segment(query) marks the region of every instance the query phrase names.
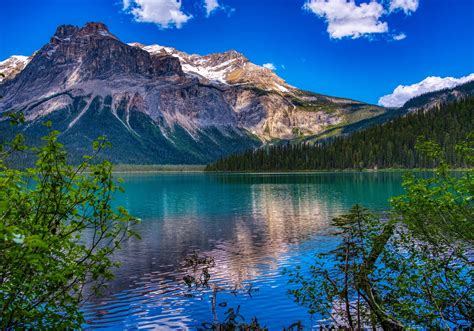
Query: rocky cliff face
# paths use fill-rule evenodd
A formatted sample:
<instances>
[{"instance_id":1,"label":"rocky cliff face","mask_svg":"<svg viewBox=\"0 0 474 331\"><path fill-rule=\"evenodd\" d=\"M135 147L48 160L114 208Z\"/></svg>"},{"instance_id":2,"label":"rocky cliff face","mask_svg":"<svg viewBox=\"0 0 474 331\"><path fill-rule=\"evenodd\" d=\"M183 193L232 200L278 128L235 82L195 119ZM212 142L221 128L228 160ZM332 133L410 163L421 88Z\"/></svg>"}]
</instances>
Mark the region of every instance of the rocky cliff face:
<instances>
[{"instance_id":1,"label":"rocky cliff face","mask_svg":"<svg viewBox=\"0 0 474 331\"><path fill-rule=\"evenodd\" d=\"M346 99L328 97L299 90L289 85L272 71L254 64L237 51L231 51L203 56L187 54L168 47L121 43L102 23L88 23L82 28L69 25L59 26L50 41L30 58L11 59L1 62L0 72L7 72L5 79L0 84L0 112L23 111L28 122L21 128L33 141L39 135L41 122L51 120L62 133L61 138L74 154L83 153L84 146L101 134L106 134L114 143L113 161L127 163L204 163L229 153L257 146L272 139L287 139L316 134L329 127L346 124L360 117L374 116L384 111L381 108Z\"/></svg>"}]
</instances>

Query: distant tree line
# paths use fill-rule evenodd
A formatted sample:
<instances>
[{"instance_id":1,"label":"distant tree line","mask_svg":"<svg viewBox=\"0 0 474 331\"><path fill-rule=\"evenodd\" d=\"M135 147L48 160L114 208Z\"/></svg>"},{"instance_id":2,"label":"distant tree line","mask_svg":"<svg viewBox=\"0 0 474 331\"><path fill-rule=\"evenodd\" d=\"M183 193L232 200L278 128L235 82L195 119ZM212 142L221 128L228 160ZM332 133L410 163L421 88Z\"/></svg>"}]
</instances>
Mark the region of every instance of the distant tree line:
<instances>
[{"instance_id":1,"label":"distant tree line","mask_svg":"<svg viewBox=\"0 0 474 331\"><path fill-rule=\"evenodd\" d=\"M382 125L374 126L347 136L338 137L315 144L310 143L277 145L255 150L250 150L242 154L229 156L207 166L206 171L268 171L291 170L312 170L386 168L432 168L438 165L435 161L426 157L415 149L415 144L419 138L430 140L440 145L448 163L454 167L466 167L465 158L456 151L456 144L466 139L467 135L473 131L474 125L473 111L474 107L474 97L469 97L463 100L440 106L436 109L425 111L421 110L393 120Z\"/></svg>"}]
</instances>

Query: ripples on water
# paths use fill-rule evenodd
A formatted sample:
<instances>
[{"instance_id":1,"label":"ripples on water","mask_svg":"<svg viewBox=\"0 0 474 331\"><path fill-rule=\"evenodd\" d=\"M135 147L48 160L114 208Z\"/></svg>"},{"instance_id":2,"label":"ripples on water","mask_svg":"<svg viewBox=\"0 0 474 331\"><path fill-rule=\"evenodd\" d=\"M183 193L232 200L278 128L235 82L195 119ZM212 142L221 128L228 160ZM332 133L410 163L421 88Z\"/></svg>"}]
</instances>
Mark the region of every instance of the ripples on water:
<instances>
[{"instance_id":1,"label":"ripples on water","mask_svg":"<svg viewBox=\"0 0 474 331\"><path fill-rule=\"evenodd\" d=\"M401 173L254 174L157 174L124 176L126 193L117 198L117 204L125 206L132 214L143 220L135 229L143 239L129 239L115 258L123 263L103 297L92 299L84 308L87 329L176 329L181 330L194 329L204 322L212 322L215 317L212 310L212 291L188 291L182 280L184 273L181 263L186 256L196 251L201 255L212 256L217 264L211 271L211 283L225 289L218 292L216 313L221 322L227 308L241 306L241 313L247 320L256 315L261 323L272 330L279 329L301 319L307 327L315 323L303 308L296 305L287 294L287 278L281 274L284 268L307 267L316 252L335 246L334 238L326 237L331 218L347 211L355 202L379 210L386 208L388 197L401 193ZM230 291L238 289L235 295Z\"/></svg>"}]
</instances>

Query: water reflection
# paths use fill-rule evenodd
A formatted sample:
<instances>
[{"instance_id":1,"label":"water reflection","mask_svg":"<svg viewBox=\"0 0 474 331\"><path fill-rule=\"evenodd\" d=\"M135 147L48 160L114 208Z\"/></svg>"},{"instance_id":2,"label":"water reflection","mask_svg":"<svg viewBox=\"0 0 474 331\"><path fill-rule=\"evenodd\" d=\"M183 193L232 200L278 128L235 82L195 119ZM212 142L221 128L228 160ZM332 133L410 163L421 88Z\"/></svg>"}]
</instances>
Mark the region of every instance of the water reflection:
<instances>
[{"instance_id":1,"label":"water reflection","mask_svg":"<svg viewBox=\"0 0 474 331\"><path fill-rule=\"evenodd\" d=\"M119 197L118 202L144 221L135 228L143 239L127 241L115 258L122 262L122 267L116 271L116 279L110 283L105 297L95 299L85 307L86 315L90 327L123 328L143 327L165 329L169 328L182 329L192 328L204 321L213 321L210 309L210 293L202 292L192 298L186 298L186 290L182 285L183 272L179 262L195 250L215 258L216 266L212 271L212 281L225 288L244 287L251 283L260 290L252 299L246 295L233 296L226 292L218 296L230 306L242 304L244 314L259 315L259 320L269 327L280 328L288 321L308 318L304 310L293 303L286 295L286 279L280 274L283 267L292 267L307 262L315 251L333 244L325 235L331 218L347 210L353 204L360 203L372 208L381 209L387 207L387 197L401 193L399 173L337 173L319 174L224 175L204 174L133 175L125 178L126 195ZM225 308L219 312L221 317Z\"/></svg>"}]
</instances>

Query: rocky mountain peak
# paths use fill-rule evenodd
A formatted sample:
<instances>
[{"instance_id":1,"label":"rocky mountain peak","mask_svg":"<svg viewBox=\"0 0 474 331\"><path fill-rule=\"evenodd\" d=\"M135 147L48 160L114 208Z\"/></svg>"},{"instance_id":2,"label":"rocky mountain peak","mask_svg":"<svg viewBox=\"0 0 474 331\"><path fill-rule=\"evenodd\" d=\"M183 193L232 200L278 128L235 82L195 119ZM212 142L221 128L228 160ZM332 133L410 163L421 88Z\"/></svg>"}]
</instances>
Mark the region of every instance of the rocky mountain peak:
<instances>
[{"instance_id":1,"label":"rocky mountain peak","mask_svg":"<svg viewBox=\"0 0 474 331\"><path fill-rule=\"evenodd\" d=\"M239 61L245 62L249 62L249 60L241 53L237 51L233 50L229 50L229 51L222 52L220 53L216 53L209 55L208 56L217 60L218 61L241 60Z\"/></svg>"},{"instance_id":2,"label":"rocky mountain peak","mask_svg":"<svg viewBox=\"0 0 474 331\"><path fill-rule=\"evenodd\" d=\"M102 23L98 22L89 22L83 27L79 29L78 34L80 36L87 36L106 37L110 37L116 39L117 39L115 36L110 33L106 25Z\"/></svg>"},{"instance_id":3,"label":"rocky mountain peak","mask_svg":"<svg viewBox=\"0 0 474 331\"><path fill-rule=\"evenodd\" d=\"M203 62L207 62L208 65L224 67L228 68L232 68L234 70L239 67L241 67L250 62L243 54L238 52L234 50L224 52L211 54L203 57L202 60Z\"/></svg>"},{"instance_id":4,"label":"rocky mountain peak","mask_svg":"<svg viewBox=\"0 0 474 331\"><path fill-rule=\"evenodd\" d=\"M53 38L63 39L71 36L79 30L79 28L75 26L71 25L61 25L59 26L58 26L52 38L55 39Z\"/></svg>"},{"instance_id":5,"label":"rocky mountain peak","mask_svg":"<svg viewBox=\"0 0 474 331\"><path fill-rule=\"evenodd\" d=\"M124 76L131 75L146 78L154 78L177 77L184 76L179 60L170 56L153 56L144 50L130 46L120 41L108 31L104 23L88 23L82 27L67 25L59 26L50 41L36 53L26 67L16 77L0 87L7 96L9 90L21 89L22 100L27 100L36 92L43 95L47 89L52 93L63 91L89 81L110 79L115 76Z\"/></svg>"},{"instance_id":6,"label":"rocky mountain peak","mask_svg":"<svg viewBox=\"0 0 474 331\"><path fill-rule=\"evenodd\" d=\"M98 32L102 31L105 32L110 33L107 27L104 23L100 22L89 22L85 24L85 25L81 30L92 33L94 32Z\"/></svg>"},{"instance_id":7,"label":"rocky mountain peak","mask_svg":"<svg viewBox=\"0 0 474 331\"><path fill-rule=\"evenodd\" d=\"M131 42L133 43L128 43L129 46L136 47L142 49L147 46L143 44L138 42Z\"/></svg>"},{"instance_id":8,"label":"rocky mountain peak","mask_svg":"<svg viewBox=\"0 0 474 331\"><path fill-rule=\"evenodd\" d=\"M102 23L98 22L88 22L85 26L81 27L70 25L60 25L51 39L50 43L57 44L62 41L69 41L73 38L82 38L86 37L91 38L99 38L108 37L118 39L110 33L106 25Z\"/></svg>"}]
</instances>

